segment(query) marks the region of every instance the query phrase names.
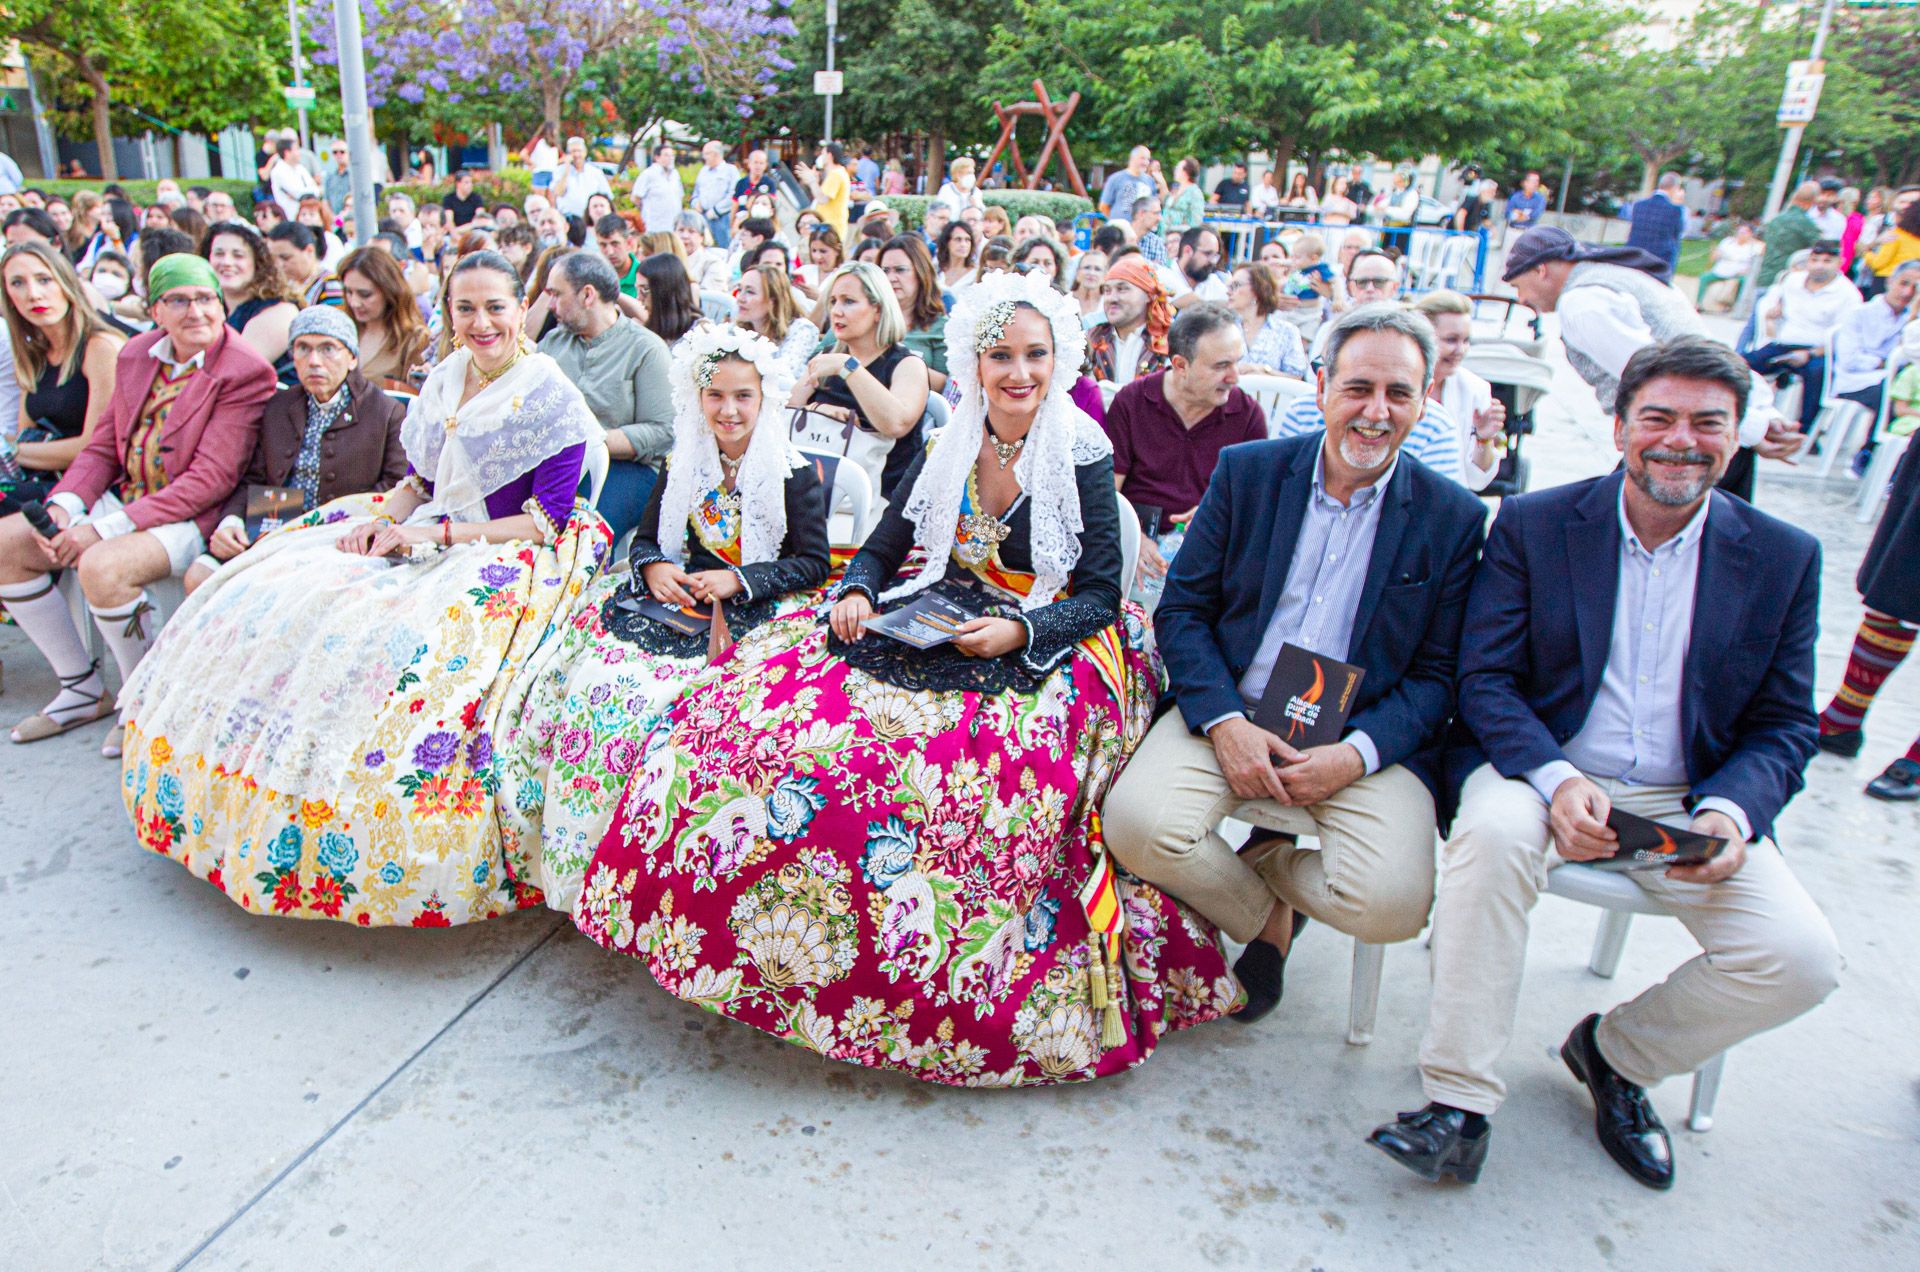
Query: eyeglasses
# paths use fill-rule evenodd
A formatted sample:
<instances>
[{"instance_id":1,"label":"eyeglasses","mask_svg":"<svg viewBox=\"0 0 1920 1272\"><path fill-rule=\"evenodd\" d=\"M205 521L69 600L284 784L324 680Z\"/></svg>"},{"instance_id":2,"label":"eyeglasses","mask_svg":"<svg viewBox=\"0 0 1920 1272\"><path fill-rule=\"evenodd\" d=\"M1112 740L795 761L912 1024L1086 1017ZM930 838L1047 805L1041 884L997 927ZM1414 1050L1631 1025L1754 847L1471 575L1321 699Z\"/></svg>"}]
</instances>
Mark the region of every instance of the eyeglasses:
<instances>
[{"instance_id":1,"label":"eyeglasses","mask_svg":"<svg viewBox=\"0 0 1920 1272\"><path fill-rule=\"evenodd\" d=\"M157 306L176 316L183 315L193 308L220 310L223 306L221 298L216 294L176 295L170 294L157 300Z\"/></svg>"},{"instance_id":2,"label":"eyeglasses","mask_svg":"<svg viewBox=\"0 0 1920 1272\"><path fill-rule=\"evenodd\" d=\"M1395 277L1387 276L1355 276L1348 281L1351 288L1358 289L1384 289L1393 285L1398 281Z\"/></svg>"}]
</instances>

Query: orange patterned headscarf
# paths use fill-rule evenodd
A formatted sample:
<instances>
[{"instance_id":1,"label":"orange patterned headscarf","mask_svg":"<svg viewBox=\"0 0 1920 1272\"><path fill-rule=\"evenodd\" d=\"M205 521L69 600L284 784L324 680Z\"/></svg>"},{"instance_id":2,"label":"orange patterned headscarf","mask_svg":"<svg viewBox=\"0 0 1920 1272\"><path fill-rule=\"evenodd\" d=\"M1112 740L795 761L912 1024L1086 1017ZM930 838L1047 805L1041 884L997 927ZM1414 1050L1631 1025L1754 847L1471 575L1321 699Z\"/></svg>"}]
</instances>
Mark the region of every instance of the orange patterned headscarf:
<instances>
[{"instance_id":1,"label":"orange patterned headscarf","mask_svg":"<svg viewBox=\"0 0 1920 1272\"><path fill-rule=\"evenodd\" d=\"M1128 283L1146 293L1149 298L1145 316L1145 327L1148 345L1154 353L1164 355L1168 352L1167 334L1173 319L1173 310L1155 269L1144 257L1130 252L1108 268L1106 279Z\"/></svg>"}]
</instances>

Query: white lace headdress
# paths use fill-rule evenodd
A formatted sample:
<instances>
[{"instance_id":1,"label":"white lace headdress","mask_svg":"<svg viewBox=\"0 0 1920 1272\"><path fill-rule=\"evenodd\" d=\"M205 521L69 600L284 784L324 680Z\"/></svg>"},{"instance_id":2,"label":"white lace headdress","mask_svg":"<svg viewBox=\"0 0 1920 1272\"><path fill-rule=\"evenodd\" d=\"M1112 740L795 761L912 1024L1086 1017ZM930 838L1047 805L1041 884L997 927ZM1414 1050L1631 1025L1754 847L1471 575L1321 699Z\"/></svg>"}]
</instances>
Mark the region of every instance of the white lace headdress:
<instances>
[{"instance_id":1,"label":"white lace headdress","mask_svg":"<svg viewBox=\"0 0 1920 1272\"><path fill-rule=\"evenodd\" d=\"M941 578L955 539L961 502L986 431L986 404L978 373L979 352L998 340L1020 304L1030 306L1047 319L1053 335L1053 374L1026 441L1010 468L1029 501L1034 585L1021 607L1031 611L1058 598L1077 563L1082 520L1074 467L1111 453L1111 444L1099 426L1073 403L1069 394L1084 359L1085 335L1077 303L1036 276L997 271L964 292L946 326L949 371L962 397L950 423L941 433L904 504L902 514L916 526L915 542L928 551L929 566L881 597L888 601L920 592Z\"/></svg>"},{"instance_id":2,"label":"white lace headdress","mask_svg":"<svg viewBox=\"0 0 1920 1272\"><path fill-rule=\"evenodd\" d=\"M762 405L734 486L741 499L741 564L763 563L777 559L787 531L783 487L790 471L804 462L788 441L785 405L795 379L782 363L777 347L761 336L738 327L710 325L689 332L675 353L672 385L675 408L674 437L661 504L658 539L662 553L676 564L685 564L687 520L697 501L722 485L723 471L719 449L701 408L700 394L710 381L714 367L721 359L734 356L752 365L760 375Z\"/></svg>"}]
</instances>

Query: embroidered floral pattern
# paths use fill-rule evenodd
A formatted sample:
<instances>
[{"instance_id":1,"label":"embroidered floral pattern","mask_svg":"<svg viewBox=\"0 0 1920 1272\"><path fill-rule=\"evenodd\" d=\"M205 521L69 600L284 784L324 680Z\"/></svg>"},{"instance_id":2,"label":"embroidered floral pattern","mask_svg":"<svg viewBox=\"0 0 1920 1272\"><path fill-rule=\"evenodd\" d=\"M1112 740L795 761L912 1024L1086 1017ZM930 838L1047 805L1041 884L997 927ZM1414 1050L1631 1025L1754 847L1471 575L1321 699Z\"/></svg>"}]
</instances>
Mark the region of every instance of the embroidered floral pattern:
<instances>
[{"instance_id":1,"label":"embroidered floral pattern","mask_svg":"<svg viewBox=\"0 0 1920 1272\"><path fill-rule=\"evenodd\" d=\"M464 545L423 564L392 565L334 551L337 535L378 500L356 497L319 508L263 542L185 620L167 627L122 701L128 712L123 768L125 800L143 845L174 858L254 912L377 925L451 926L541 903L541 896L509 826L495 814L503 793L495 739L501 721L515 717L550 644L549 632L577 614L607 546L605 523L581 509L555 545ZM208 648L246 649L245 671L236 677L207 675L203 655Z\"/></svg>"},{"instance_id":2,"label":"embroidered floral pattern","mask_svg":"<svg viewBox=\"0 0 1920 1272\"><path fill-rule=\"evenodd\" d=\"M869 677L832 654L823 629L747 668L728 665L693 682L661 718L588 867L574 915L578 928L605 947L640 958L669 992L830 1057L959 1085L1012 1085L1082 1080L1123 1070L1145 1059L1163 1032L1226 1014L1239 996L1211 929L1153 888L1123 880L1119 888L1130 919L1119 972L1109 978L1077 897L1098 859L1091 812L1145 729L1159 679L1136 614L1126 626L1125 695L1116 695L1085 653L1077 653L1031 692L912 691ZM1109 1048L1101 1043L1106 985L1120 994L1123 1041Z\"/></svg>"}]
</instances>

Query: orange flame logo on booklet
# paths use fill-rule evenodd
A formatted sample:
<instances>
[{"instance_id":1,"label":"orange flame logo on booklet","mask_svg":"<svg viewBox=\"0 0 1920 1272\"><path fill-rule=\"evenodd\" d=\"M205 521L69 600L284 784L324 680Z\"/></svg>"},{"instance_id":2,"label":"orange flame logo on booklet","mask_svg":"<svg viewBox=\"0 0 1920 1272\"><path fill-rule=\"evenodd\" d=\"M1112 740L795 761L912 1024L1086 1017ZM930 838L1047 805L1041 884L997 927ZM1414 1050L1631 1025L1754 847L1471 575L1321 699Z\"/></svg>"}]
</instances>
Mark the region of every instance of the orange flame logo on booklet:
<instances>
[{"instance_id":1,"label":"orange flame logo on booklet","mask_svg":"<svg viewBox=\"0 0 1920 1272\"><path fill-rule=\"evenodd\" d=\"M1295 701L1307 706L1316 705L1324 692L1325 684L1324 670L1316 657L1312 662L1315 678L1306 693L1297 697ZM1291 717L1286 738L1289 742L1298 734L1304 734L1304 722L1297 717Z\"/></svg>"}]
</instances>

